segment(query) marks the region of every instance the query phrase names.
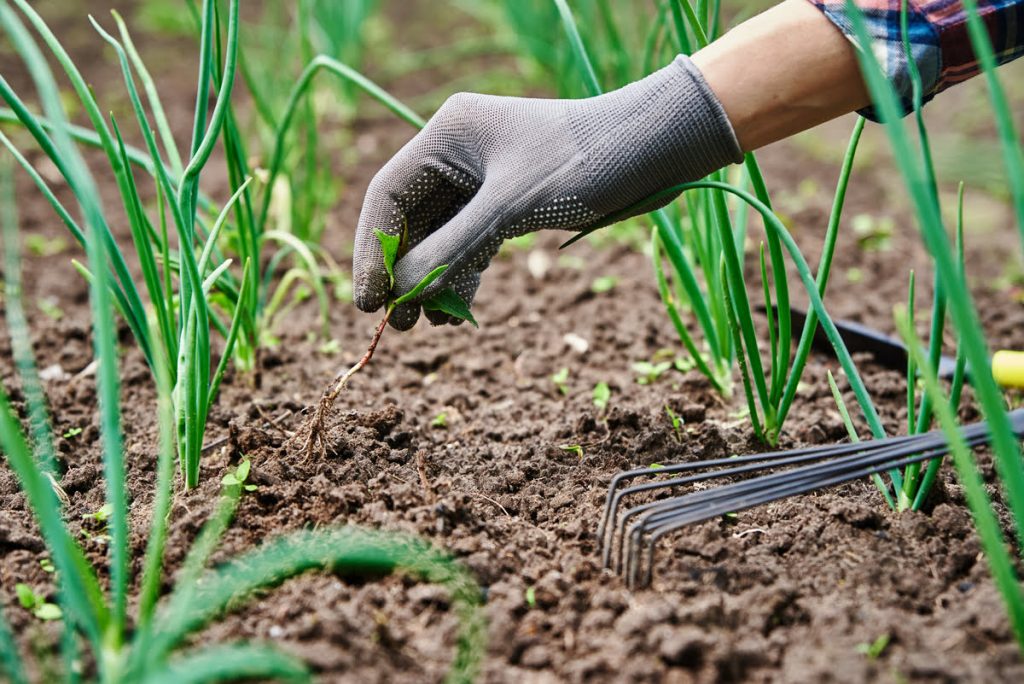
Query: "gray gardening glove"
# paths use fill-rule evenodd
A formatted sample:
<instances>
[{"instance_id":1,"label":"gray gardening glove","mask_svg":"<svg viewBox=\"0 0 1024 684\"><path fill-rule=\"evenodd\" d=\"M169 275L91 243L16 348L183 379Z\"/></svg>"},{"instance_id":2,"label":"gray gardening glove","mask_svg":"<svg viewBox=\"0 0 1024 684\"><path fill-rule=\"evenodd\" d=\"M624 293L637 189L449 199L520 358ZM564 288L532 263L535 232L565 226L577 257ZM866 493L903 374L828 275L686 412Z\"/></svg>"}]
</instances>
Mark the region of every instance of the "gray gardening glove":
<instances>
[{"instance_id":1,"label":"gray gardening glove","mask_svg":"<svg viewBox=\"0 0 1024 684\"><path fill-rule=\"evenodd\" d=\"M384 305L389 297L406 293L437 266L448 265L448 270L419 296L418 302L448 286L471 304L483 272L503 240L544 228L580 230L608 224L609 217L674 184L696 180L728 164L741 161L743 156L724 110L690 59L680 55L668 66L635 83L601 96L578 100L547 100L463 94L453 95L422 130L389 161L372 180L363 205L355 240L353 271L355 304L368 313ZM395 267L395 284L392 292L375 229L396 235L407 229L403 251ZM420 304L407 303L397 307L389 322L400 331L411 328L419 318ZM426 311L431 323L457 322L443 312ZM672 201L670 197L636 210L633 215L651 211Z\"/></svg>"}]
</instances>

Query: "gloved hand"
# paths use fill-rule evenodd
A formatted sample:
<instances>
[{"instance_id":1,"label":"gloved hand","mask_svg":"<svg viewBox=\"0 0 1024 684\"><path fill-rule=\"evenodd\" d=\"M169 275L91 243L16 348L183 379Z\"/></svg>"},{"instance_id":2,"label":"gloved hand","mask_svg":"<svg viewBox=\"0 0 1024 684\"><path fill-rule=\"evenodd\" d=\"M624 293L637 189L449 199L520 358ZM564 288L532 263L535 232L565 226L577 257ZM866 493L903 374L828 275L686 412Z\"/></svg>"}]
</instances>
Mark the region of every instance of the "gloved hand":
<instances>
[{"instance_id":1,"label":"gloved hand","mask_svg":"<svg viewBox=\"0 0 1024 684\"><path fill-rule=\"evenodd\" d=\"M483 272L503 240L544 228L579 230L600 226L611 216L670 186L698 179L743 157L724 110L691 60L681 55L668 66L633 84L598 97L576 100L548 100L461 94L452 96L421 131L376 174L367 192L356 233L353 268L355 304L362 310L371 313L392 297L406 293L437 266L448 264L448 270L419 296L419 301L449 286L471 304ZM395 266L395 285L391 293L375 228L394 235L407 230L403 251ZM389 322L400 331L411 328L419 318L420 305L412 301L397 307ZM446 314L428 310L427 317L435 324L457 322ZM635 211L641 214L667 204L671 198Z\"/></svg>"}]
</instances>

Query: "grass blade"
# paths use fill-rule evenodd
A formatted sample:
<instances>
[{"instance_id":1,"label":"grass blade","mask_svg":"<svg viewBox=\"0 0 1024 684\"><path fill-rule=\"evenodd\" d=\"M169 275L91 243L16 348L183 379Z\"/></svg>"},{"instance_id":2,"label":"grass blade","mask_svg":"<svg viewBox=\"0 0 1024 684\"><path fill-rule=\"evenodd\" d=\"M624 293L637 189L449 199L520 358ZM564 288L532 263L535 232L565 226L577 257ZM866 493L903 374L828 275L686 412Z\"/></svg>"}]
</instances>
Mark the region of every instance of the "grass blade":
<instances>
[{"instance_id":1,"label":"grass blade","mask_svg":"<svg viewBox=\"0 0 1024 684\"><path fill-rule=\"evenodd\" d=\"M886 128L895 159L910 193L925 241L945 285L951 314L960 336L978 400L990 427L998 471L1005 487L1009 506L1013 514L1018 541L1024 544L1024 470L1020 450L1004 408L1001 393L991 373L990 356L980 323L964 278L954 262L953 251L942 225L936 204L931 196L927 177L917 165L905 132L900 123L902 111L891 85L883 73L875 55L869 50L857 50L863 74ZM860 45L871 45L871 40L862 14L852 0L847 0L846 8Z\"/></svg>"},{"instance_id":2,"label":"grass blade","mask_svg":"<svg viewBox=\"0 0 1024 684\"><path fill-rule=\"evenodd\" d=\"M150 652L157 655L169 652L188 634L259 589L276 585L287 579L310 570L325 569L344 574L373 575L401 571L447 587L461 625L453 668L448 677L449 681L470 681L478 667L485 637L480 609L481 592L468 573L446 556L421 542L401 535L385 535L350 527L314 531L301 531L270 542L214 570L206 572L198 582L189 585L197 590L192 596L177 590L172 594L159 622L161 629Z\"/></svg>"},{"instance_id":3,"label":"grass blade","mask_svg":"<svg viewBox=\"0 0 1024 684\"><path fill-rule=\"evenodd\" d=\"M269 644L255 644L240 643L202 647L185 653L166 664L163 669L149 673L146 678L147 684L199 684L254 679L262 681L288 681L299 682L312 681L307 667L303 662L278 650Z\"/></svg>"},{"instance_id":4,"label":"grass blade","mask_svg":"<svg viewBox=\"0 0 1024 684\"><path fill-rule=\"evenodd\" d=\"M183 173L182 161L179 153L160 97L154 81L137 50L124 21L119 13L115 10L110 11L117 25L123 46L135 69L138 74L149 103L156 129L160 136L163 144L164 152L169 162L172 173L180 177Z\"/></svg>"},{"instance_id":5,"label":"grass blade","mask_svg":"<svg viewBox=\"0 0 1024 684\"><path fill-rule=\"evenodd\" d=\"M1024 156L1014 122L1012 111L996 71L997 64L990 37L983 21L979 15L977 0L964 0L963 5L967 15L967 26L972 45L981 65L987 83L999 133L1010 189L1014 199L1023 250L1024 248Z\"/></svg>"},{"instance_id":6,"label":"grass blade","mask_svg":"<svg viewBox=\"0 0 1024 684\"><path fill-rule=\"evenodd\" d=\"M702 355L697 348L679 313L676 302L664 273L662 262L661 244L658 234L657 228L653 228L651 233L652 259L660 295L667 312L681 340L700 372L706 376L717 391L724 394L726 389L718 375L709 368Z\"/></svg>"},{"instance_id":7,"label":"grass blade","mask_svg":"<svg viewBox=\"0 0 1024 684\"><path fill-rule=\"evenodd\" d=\"M843 208L856 154L865 124L865 118L859 117L851 134L837 183L816 277L816 285L819 296L824 298L829 280ZM790 370L789 377L778 408L778 423L781 428L787 418L810 353L818 323L817 311L810 310L807 315Z\"/></svg>"},{"instance_id":8,"label":"grass blade","mask_svg":"<svg viewBox=\"0 0 1024 684\"><path fill-rule=\"evenodd\" d=\"M35 364L26 315L23 306L20 239L10 164L6 159L0 166L0 224L3 238L5 311L14 359L29 412L30 431L37 460L42 471L52 477L57 476L56 461L53 447L51 425L46 399Z\"/></svg>"},{"instance_id":9,"label":"grass blade","mask_svg":"<svg viewBox=\"0 0 1024 684\"><path fill-rule=\"evenodd\" d=\"M2 605L0 605L0 673L12 684L28 684L28 680L22 666L21 658L9 623L4 613Z\"/></svg>"},{"instance_id":10,"label":"grass blade","mask_svg":"<svg viewBox=\"0 0 1024 684\"><path fill-rule=\"evenodd\" d=\"M966 445L952 409L943 394L936 374L927 362L921 344L907 318L905 311L897 311L896 318L898 327L910 354L920 369L926 392L931 395L937 418L949 441L951 454L970 509L995 583L1006 605L1011 627L1018 642L1024 649L1024 599L1006 542L971 451Z\"/></svg>"}]
</instances>

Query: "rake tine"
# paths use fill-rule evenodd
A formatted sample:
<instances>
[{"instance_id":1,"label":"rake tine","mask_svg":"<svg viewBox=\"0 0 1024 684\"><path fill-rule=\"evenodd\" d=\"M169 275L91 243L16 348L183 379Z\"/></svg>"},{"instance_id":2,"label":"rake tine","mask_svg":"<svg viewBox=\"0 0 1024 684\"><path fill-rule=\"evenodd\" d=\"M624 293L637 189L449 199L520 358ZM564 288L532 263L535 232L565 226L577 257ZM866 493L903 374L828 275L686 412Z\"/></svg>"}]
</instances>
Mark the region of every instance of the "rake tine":
<instances>
[{"instance_id":1,"label":"rake tine","mask_svg":"<svg viewBox=\"0 0 1024 684\"><path fill-rule=\"evenodd\" d=\"M876 461L885 458L893 458L908 449L914 451L931 446L920 442L923 436L915 436L917 439L906 439L878 440L873 443L864 443L869 448L857 450L842 449L848 454L816 465L793 469L758 477L700 492L693 492L682 497L652 502L631 508L622 513L612 534L606 558L610 558L611 550L617 535L620 539L619 551L616 555L616 571L620 571L622 566L623 547L626 537L625 527L629 519L640 514L645 514L633 525L645 526L652 521L656 522L673 510L673 503L681 498L703 504L721 498L729 499L755 489L763 482L770 487L782 486L791 478L801 474L805 477L819 476L821 468L852 462L860 463L867 457L873 457ZM751 470L748 466L718 471L686 479L693 482L742 473ZM799 456L792 459L780 459L766 467L779 464L789 465L828 457L819 454L805 457ZM676 481L652 483L646 489L674 486Z\"/></svg>"},{"instance_id":2,"label":"rake tine","mask_svg":"<svg viewBox=\"0 0 1024 684\"><path fill-rule=\"evenodd\" d=\"M846 444L839 447L785 451L741 457L718 459L676 465L652 471L648 468L643 471L638 470L619 474L636 476L637 472L648 475L658 475L668 472L704 469L724 465L733 467L702 474L647 483L615 491L616 481L613 482L598 533L604 567L608 567L616 532L622 528L628 516L619 522L614 529L607 526L608 522L616 519L619 506L625 496L658 489L753 472L827 458L853 452L859 453L888 447L894 442L908 441L904 438L883 443ZM647 506L641 506L630 510L636 512L644 511ZM773 459L765 462L765 458Z\"/></svg>"},{"instance_id":3,"label":"rake tine","mask_svg":"<svg viewBox=\"0 0 1024 684\"><path fill-rule=\"evenodd\" d=\"M684 526L736 511L847 482L912 464L944 457L950 449L942 431L933 432L838 445L678 464L655 470L645 468L618 473L611 482L599 531L599 537L604 564L608 567L617 540L615 571L625 575L628 587L636 586L641 572L646 585L652 581L657 542L666 535ZM798 467L751 477L718 487L639 505L619 513L623 499L631 494L671 488L729 476L744 475L794 465ZM979 422L962 428L963 439L971 449L989 441L987 423ZM699 471L722 466L728 467L619 489L622 483L639 477ZM1024 408L1009 413L1012 427L1018 438L1024 439Z\"/></svg>"},{"instance_id":4,"label":"rake tine","mask_svg":"<svg viewBox=\"0 0 1024 684\"><path fill-rule=\"evenodd\" d=\"M758 461L765 461L797 455L838 454L870 448L871 444L882 440L870 442L825 445L791 450L781 450L744 456L714 459L669 465L653 470L649 467L639 468L618 473L613 478L609 485L609 493L606 499L606 516L612 500L613 493L622 482L639 477L670 474L731 463ZM888 438L894 440L907 440L907 436Z\"/></svg>"},{"instance_id":5,"label":"rake tine","mask_svg":"<svg viewBox=\"0 0 1024 684\"><path fill-rule=\"evenodd\" d=\"M696 503L707 504L720 500L728 501L732 506L738 498L757 491L763 487L772 488L783 488L795 482L807 480L815 481L850 469L888 463L911 454L941 450L945 445L944 441L928 436L908 445L903 445L863 454L856 454L725 485L714 489L692 493L683 498ZM666 499L658 510L653 511L643 518L645 524L655 524L671 515L672 507Z\"/></svg>"},{"instance_id":6,"label":"rake tine","mask_svg":"<svg viewBox=\"0 0 1024 684\"><path fill-rule=\"evenodd\" d=\"M713 518L726 513L748 509L755 506L851 481L896 468L942 456L948 453L948 448L944 446L894 460L887 460L872 466L850 469L824 479L812 477L793 482L783 488L766 487L742 500L734 501L722 501L705 508L690 506L695 511L685 511L662 521L655 526L639 530L631 540L636 539L636 551L631 550L630 556L637 564L627 570L631 580L630 586L634 586L644 555L648 558L644 575L644 584L649 585L652 580L657 542L666 535L682 527ZM648 535L646 542L642 539L644 534Z\"/></svg>"},{"instance_id":7,"label":"rake tine","mask_svg":"<svg viewBox=\"0 0 1024 684\"><path fill-rule=\"evenodd\" d=\"M940 432L914 436L913 444L904 448L890 449L887 453L835 459L841 463L817 464L718 488L709 492L698 492L663 501L663 505L647 514L630 528L627 575L629 584L635 586L645 548L649 559L645 580L649 584L652 575L657 541L666 534L686 525L706 520L716 516L827 487L907 465L944 456L950 451ZM971 448L989 439L984 423L970 426L964 430L964 437ZM1015 428L1024 432L1024 415L1014 417ZM646 544L641 544L644 533L651 535Z\"/></svg>"},{"instance_id":8,"label":"rake tine","mask_svg":"<svg viewBox=\"0 0 1024 684\"><path fill-rule=\"evenodd\" d=\"M650 467L621 472L615 475L610 483L603 515L598 529L597 538L603 548L609 522L613 520L623 494L647 490L629 488L620 493L615 492L622 482L644 476L651 477L716 467L725 465L732 466L748 463L759 463L761 468L775 467L782 461L793 463L801 461L792 459L811 460L883 448L893 444L907 441L918 436L903 436L867 442L820 446L793 450L785 450L759 454L675 464L652 470ZM725 476L730 473L724 473L720 476Z\"/></svg>"}]
</instances>

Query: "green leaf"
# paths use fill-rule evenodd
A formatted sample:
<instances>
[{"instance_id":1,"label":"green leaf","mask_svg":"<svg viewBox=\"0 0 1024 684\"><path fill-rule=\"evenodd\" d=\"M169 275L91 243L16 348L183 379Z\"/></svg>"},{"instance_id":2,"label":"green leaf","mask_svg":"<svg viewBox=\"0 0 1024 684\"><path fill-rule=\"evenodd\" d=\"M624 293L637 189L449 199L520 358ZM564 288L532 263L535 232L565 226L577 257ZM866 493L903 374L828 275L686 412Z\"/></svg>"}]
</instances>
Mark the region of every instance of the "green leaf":
<instances>
[{"instance_id":1,"label":"green leaf","mask_svg":"<svg viewBox=\"0 0 1024 684\"><path fill-rule=\"evenodd\" d=\"M397 260L401 239L400 235L390 235L376 228L374 232L380 244L382 250L384 265L389 277L390 287L394 287L395 282L394 273L394 266Z\"/></svg>"},{"instance_id":2,"label":"green leaf","mask_svg":"<svg viewBox=\"0 0 1024 684\"><path fill-rule=\"evenodd\" d=\"M567 444L563 445L559 445L559 449L576 455L578 459L582 460L584 456L584 451L582 446L577 444Z\"/></svg>"},{"instance_id":3,"label":"green leaf","mask_svg":"<svg viewBox=\"0 0 1024 684\"><path fill-rule=\"evenodd\" d=\"M478 328L479 326L472 314L468 305L452 288L447 288L424 301L422 305L425 310L437 310L445 313L458 319L470 322L473 326Z\"/></svg>"},{"instance_id":4,"label":"green leaf","mask_svg":"<svg viewBox=\"0 0 1024 684\"><path fill-rule=\"evenodd\" d=\"M602 276L593 280L591 287L592 292L599 294L608 292L615 288L618 282L618 278L614 276Z\"/></svg>"},{"instance_id":5,"label":"green leaf","mask_svg":"<svg viewBox=\"0 0 1024 684\"><path fill-rule=\"evenodd\" d=\"M21 606L30 610L35 606L38 600L33 590L27 585L23 583L18 583L15 587L16 595Z\"/></svg>"},{"instance_id":6,"label":"green leaf","mask_svg":"<svg viewBox=\"0 0 1024 684\"><path fill-rule=\"evenodd\" d=\"M551 380L563 395L567 395L569 390L567 384L570 372L567 367L564 367L550 377Z\"/></svg>"},{"instance_id":7,"label":"green leaf","mask_svg":"<svg viewBox=\"0 0 1024 684\"><path fill-rule=\"evenodd\" d=\"M856 646L857 652L866 656L870 660L875 660L880 657L890 642L891 638L889 633L884 633L870 643L861 643Z\"/></svg>"},{"instance_id":8,"label":"green leaf","mask_svg":"<svg viewBox=\"0 0 1024 684\"><path fill-rule=\"evenodd\" d=\"M63 613L58 605L51 603L40 603L33 612L34 616L39 619L45 621L53 621L62 619Z\"/></svg>"},{"instance_id":9,"label":"green leaf","mask_svg":"<svg viewBox=\"0 0 1024 684\"><path fill-rule=\"evenodd\" d=\"M251 461L247 459L242 461L240 465L237 467L235 475L236 479L240 482L244 482L248 477L251 466Z\"/></svg>"},{"instance_id":10,"label":"green leaf","mask_svg":"<svg viewBox=\"0 0 1024 684\"><path fill-rule=\"evenodd\" d=\"M593 404L600 410L604 410L607 406L609 402L611 394L609 385L605 382L600 382L594 387L593 394Z\"/></svg>"},{"instance_id":11,"label":"green leaf","mask_svg":"<svg viewBox=\"0 0 1024 684\"><path fill-rule=\"evenodd\" d=\"M241 484L237 477L234 473L228 473L223 477L221 481L223 485L228 486L235 486Z\"/></svg>"},{"instance_id":12,"label":"green leaf","mask_svg":"<svg viewBox=\"0 0 1024 684\"><path fill-rule=\"evenodd\" d=\"M417 297L432 283L444 273L448 269L448 265L441 265L436 268L425 276L420 282L407 293L394 300L394 305L400 305Z\"/></svg>"}]
</instances>

